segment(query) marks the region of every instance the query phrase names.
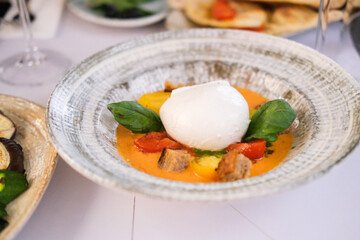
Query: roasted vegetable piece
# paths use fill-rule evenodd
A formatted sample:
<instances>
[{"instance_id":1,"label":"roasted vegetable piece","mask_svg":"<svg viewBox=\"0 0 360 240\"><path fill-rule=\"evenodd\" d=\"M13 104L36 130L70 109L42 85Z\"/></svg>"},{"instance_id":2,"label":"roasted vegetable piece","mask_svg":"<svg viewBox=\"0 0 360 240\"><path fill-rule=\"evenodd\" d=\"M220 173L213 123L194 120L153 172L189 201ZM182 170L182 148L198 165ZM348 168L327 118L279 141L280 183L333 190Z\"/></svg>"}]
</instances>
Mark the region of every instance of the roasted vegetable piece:
<instances>
[{"instance_id":1,"label":"roasted vegetable piece","mask_svg":"<svg viewBox=\"0 0 360 240\"><path fill-rule=\"evenodd\" d=\"M8 226L8 222L2 218L0 218L0 232L5 228Z\"/></svg>"},{"instance_id":2,"label":"roasted vegetable piece","mask_svg":"<svg viewBox=\"0 0 360 240\"><path fill-rule=\"evenodd\" d=\"M178 149L183 147L182 145L174 141L169 138L166 132L151 132L143 137L135 140L134 145L142 151L148 153L161 152L165 148Z\"/></svg>"},{"instance_id":3,"label":"roasted vegetable piece","mask_svg":"<svg viewBox=\"0 0 360 240\"><path fill-rule=\"evenodd\" d=\"M23 162L24 158L22 150L22 147L13 140L10 139L0 138L0 169L6 169L10 171L15 171L20 173L24 173L24 169Z\"/></svg>"},{"instance_id":4,"label":"roasted vegetable piece","mask_svg":"<svg viewBox=\"0 0 360 240\"><path fill-rule=\"evenodd\" d=\"M264 155L266 147L266 141L264 140L258 139L248 143L242 143L232 144L227 147L227 150L230 151L234 149L236 149L241 153L251 160L256 160L262 158Z\"/></svg>"},{"instance_id":5,"label":"roasted vegetable piece","mask_svg":"<svg viewBox=\"0 0 360 240\"><path fill-rule=\"evenodd\" d=\"M0 203L4 205L6 205L22 193L28 188L28 183L25 175L17 172L5 170L0 170Z\"/></svg>"},{"instance_id":6,"label":"roasted vegetable piece","mask_svg":"<svg viewBox=\"0 0 360 240\"><path fill-rule=\"evenodd\" d=\"M16 131L16 127L15 125L10 118L7 117L4 113L0 111L0 137L3 138L12 139L15 135Z\"/></svg>"},{"instance_id":7,"label":"roasted vegetable piece","mask_svg":"<svg viewBox=\"0 0 360 240\"><path fill-rule=\"evenodd\" d=\"M166 171L176 172L180 172L186 169L188 166L192 158L192 155L190 154L185 150L180 150L164 148L158 162L159 169L160 168Z\"/></svg>"},{"instance_id":8,"label":"roasted vegetable piece","mask_svg":"<svg viewBox=\"0 0 360 240\"><path fill-rule=\"evenodd\" d=\"M245 178L250 176L250 169L252 165L252 164L251 160L246 157L238 151L239 150L234 149L225 154L219 164L217 169L216 170L218 174L220 180L225 182L228 181L233 181Z\"/></svg>"}]
</instances>

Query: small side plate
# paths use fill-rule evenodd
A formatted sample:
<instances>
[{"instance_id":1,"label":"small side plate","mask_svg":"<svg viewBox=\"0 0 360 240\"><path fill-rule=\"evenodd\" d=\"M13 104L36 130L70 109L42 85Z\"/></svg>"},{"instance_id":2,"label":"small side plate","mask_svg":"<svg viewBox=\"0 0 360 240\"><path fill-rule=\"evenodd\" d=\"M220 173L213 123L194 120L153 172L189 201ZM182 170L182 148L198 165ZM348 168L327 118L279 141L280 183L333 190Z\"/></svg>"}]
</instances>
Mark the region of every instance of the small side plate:
<instances>
[{"instance_id":1,"label":"small side plate","mask_svg":"<svg viewBox=\"0 0 360 240\"><path fill-rule=\"evenodd\" d=\"M10 223L0 234L0 239L12 239L19 232L36 208L52 176L56 165L58 156L54 148L48 138L45 122L45 109L35 103L19 98L0 94L0 110L10 118L15 124L17 128L17 132L14 140L23 147L24 157L24 166L29 184L29 188L21 195L9 204L6 208L9 216L5 219Z\"/></svg>"},{"instance_id":2,"label":"small side plate","mask_svg":"<svg viewBox=\"0 0 360 240\"><path fill-rule=\"evenodd\" d=\"M154 14L150 16L133 19L124 19L108 18L102 15L88 7L85 0L68 0L68 7L71 12L81 18L87 21L97 24L110 27L129 28L140 27L149 25L153 24L162 20L167 16L169 9L166 0L154 0L148 3L142 4L144 8L150 11L154 12Z\"/></svg>"}]
</instances>

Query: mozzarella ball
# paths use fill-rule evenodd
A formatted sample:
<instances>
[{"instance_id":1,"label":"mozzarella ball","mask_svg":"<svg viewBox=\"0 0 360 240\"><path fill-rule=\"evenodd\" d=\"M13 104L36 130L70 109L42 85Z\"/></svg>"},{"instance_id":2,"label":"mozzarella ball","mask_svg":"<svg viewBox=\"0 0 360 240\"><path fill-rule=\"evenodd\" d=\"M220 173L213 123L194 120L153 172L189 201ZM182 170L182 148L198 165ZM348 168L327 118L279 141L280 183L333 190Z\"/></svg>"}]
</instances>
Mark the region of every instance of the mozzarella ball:
<instances>
[{"instance_id":1,"label":"mozzarella ball","mask_svg":"<svg viewBox=\"0 0 360 240\"><path fill-rule=\"evenodd\" d=\"M173 90L171 96L165 102L160 109L160 118L168 134L173 138L179 142L190 147L205 150L215 151L223 149L233 143L240 141L245 134L250 123L249 116L249 108L247 102L241 94L226 81L220 80L203 84L188 86Z\"/></svg>"}]
</instances>

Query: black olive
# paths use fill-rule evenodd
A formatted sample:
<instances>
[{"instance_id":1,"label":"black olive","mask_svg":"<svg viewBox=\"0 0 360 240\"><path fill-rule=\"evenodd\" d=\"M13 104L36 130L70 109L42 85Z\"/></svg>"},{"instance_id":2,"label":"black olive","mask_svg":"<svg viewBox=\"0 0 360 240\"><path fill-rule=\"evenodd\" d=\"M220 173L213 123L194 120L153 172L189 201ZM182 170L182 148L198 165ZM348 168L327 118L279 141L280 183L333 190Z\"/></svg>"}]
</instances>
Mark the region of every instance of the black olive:
<instances>
[{"instance_id":1,"label":"black olive","mask_svg":"<svg viewBox=\"0 0 360 240\"><path fill-rule=\"evenodd\" d=\"M23 154L22 147L13 140L4 138L0 138L0 163L1 169L5 169L11 171L15 171L20 173L24 173L24 168L23 164L24 158Z\"/></svg>"}]
</instances>

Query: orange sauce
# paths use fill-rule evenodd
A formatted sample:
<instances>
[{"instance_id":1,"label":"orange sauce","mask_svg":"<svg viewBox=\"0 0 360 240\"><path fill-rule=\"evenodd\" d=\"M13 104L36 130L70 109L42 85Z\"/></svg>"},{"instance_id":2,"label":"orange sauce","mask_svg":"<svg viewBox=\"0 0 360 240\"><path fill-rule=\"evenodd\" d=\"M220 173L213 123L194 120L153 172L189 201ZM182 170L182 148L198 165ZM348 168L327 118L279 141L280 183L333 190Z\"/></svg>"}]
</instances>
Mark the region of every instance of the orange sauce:
<instances>
[{"instance_id":1,"label":"orange sauce","mask_svg":"<svg viewBox=\"0 0 360 240\"><path fill-rule=\"evenodd\" d=\"M186 182L201 182L203 183L216 181L216 179L210 179L199 176L194 172L190 166L185 170L181 172L168 172L163 170L158 167L157 163L160 157L161 153L144 153L137 149L133 144L134 140L145 135L143 134L134 134L123 126L119 125L117 129L116 137L117 139L117 149L120 155L134 168L141 171L157 177ZM281 163L290 151L293 142L293 138L291 134L285 134L279 136L278 140L272 144L272 146L267 149L273 150L272 154L266 156L255 163L250 170L251 174L250 177L263 174L273 169ZM253 109L258 105L268 100L259 94L247 89L239 88L235 87L244 97L249 105L249 109Z\"/></svg>"}]
</instances>

